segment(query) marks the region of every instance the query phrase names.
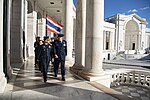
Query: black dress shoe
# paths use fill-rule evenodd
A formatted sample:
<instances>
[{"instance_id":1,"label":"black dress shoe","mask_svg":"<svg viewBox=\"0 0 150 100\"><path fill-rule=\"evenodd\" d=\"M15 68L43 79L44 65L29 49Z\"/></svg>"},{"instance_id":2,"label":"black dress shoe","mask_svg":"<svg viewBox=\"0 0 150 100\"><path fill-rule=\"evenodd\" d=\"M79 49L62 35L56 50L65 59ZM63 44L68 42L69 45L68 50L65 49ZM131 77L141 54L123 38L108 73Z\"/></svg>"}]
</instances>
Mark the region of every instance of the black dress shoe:
<instances>
[{"instance_id":1,"label":"black dress shoe","mask_svg":"<svg viewBox=\"0 0 150 100\"><path fill-rule=\"evenodd\" d=\"M55 79L57 76L58 75L54 75Z\"/></svg>"},{"instance_id":2,"label":"black dress shoe","mask_svg":"<svg viewBox=\"0 0 150 100\"><path fill-rule=\"evenodd\" d=\"M47 79L44 79L44 83L48 82L47 81Z\"/></svg>"},{"instance_id":3,"label":"black dress shoe","mask_svg":"<svg viewBox=\"0 0 150 100\"><path fill-rule=\"evenodd\" d=\"M65 81L65 78L62 78L62 81Z\"/></svg>"}]
</instances>

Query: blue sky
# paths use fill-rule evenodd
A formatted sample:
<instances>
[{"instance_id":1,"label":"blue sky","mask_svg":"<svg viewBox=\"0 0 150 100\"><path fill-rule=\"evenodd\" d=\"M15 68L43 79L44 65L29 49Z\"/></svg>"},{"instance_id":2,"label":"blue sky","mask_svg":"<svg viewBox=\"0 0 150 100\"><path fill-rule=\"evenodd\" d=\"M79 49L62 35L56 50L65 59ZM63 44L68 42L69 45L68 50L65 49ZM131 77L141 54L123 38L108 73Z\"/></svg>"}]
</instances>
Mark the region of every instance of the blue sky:
<instances>
[{"instance_id":1,"label":"blue sky","mask_svg":"<svg viewBox=\"0 0 150 100\"><path fill-rule=\"evenodd\" d=\"M145 18L146 18L146 19L149 24L146 26L150 28L150 0L104 0L105 4L104 15L105 18L118 13L122 14L126 14L126 15L134 13L138 14L140 17ZM74 4L76 1L77 0L74 0Z\"/></svg>"}]
</instances>

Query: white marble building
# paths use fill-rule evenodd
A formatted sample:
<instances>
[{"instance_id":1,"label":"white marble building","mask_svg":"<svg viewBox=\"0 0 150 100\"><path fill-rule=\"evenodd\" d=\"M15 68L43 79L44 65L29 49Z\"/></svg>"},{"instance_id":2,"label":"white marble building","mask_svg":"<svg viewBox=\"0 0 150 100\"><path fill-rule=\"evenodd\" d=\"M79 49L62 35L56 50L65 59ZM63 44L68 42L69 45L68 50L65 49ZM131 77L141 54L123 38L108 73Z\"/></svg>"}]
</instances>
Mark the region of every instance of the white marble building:
<instances>
[{"instance_id":1,"label":"white marble building","mask_svg":"<svg viewBox=\"0 0 150 100\"><path fill-rule=\"evenodd\" d=\"M135 14L129 15L124 15L118 14L107 18L104 23L104 0L77 0L77 4L75 9L72 0L0 0L0 11L1 15L0 20L0 48L4 48L0 52L0 93L3 92L8 80L12 74L13 64L15 63L19 63L23 64L30 56L34 56L34 48L33 46L36 36L41 36L42 38L45 34L45 25L46 15L48 15L59 22L64 25L62 32L64 34L67 41L68 47L67 61L71 62L73 61L72 52L75 47L75 58L74 64L71 70L88 80L98 80L105 85L110 86L110 76L105 74L102 67L103 67L102 63L104 58L106 59L115 59L116 55L121 53L126 54L143 54L145 51L145 49L150 47L149 41L150 39L150 29L146 28L147 21ZM51 35L50 33L47 34Z\"/></svg>"},{"instance_id":2,"label":"white marble building","mask_svg":"<svg viewBox=\"0 0 150 100\"><path fill-rule=\"evenodd\" d=\"M104 55L104 59L110 60L115 58L117 54L131 55L133 56L137 54L143 56L142 54L145 54L147 49L149 49L150 45L149 39L150 35L150 33L149 35L150 29L148 28L146 28L146 24L148 24L149 23L145 20L147 19L142 18L136 14L125 15L121 14L116 14L116 15L109 17L105 19L104 30L104 35L103 33L104 39L103 37L104 45L103 43ZM134 57L133 58L134 60Z\"/></svg>"}]
</instances>

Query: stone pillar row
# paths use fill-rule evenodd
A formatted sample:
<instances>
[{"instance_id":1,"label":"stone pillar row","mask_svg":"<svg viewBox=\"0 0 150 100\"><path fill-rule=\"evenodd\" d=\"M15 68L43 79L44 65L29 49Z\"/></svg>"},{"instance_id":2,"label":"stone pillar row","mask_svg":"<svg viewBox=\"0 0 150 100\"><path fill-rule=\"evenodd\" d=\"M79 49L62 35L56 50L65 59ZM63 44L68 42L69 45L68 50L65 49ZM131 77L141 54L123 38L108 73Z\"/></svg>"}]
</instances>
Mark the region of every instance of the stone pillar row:
<instances>
[{"instance_id":1,"label":"stone pillar row","mask_svg":"<svg viewBox=\"0 0 150 100\"><path fill-rule=\"evenodd\" d=\"M76 11L77 11L76 14L77 14L76 21L77 30L76 34L75 57L75 61L74 68L79 67L81 68L84 64L82 64L82 57L84 52L82 51L82 47L86 46L85 47L85 54L84 59L85 57L85 63L84 72L89 73L95 74L99 74L103 71L102 67L103 55L103 28L104 10L104 0L87 0L89 1L84 0L80 1L81 0L77 0ZM85 44L82 45L83 41L82 41L84 37L83 38L83 34L85 34L85 32L82 31L85 30L86 30ZM86 9L86 16L83 14L85 11L81 9ZM82 26L86 25L86 29ZM86 17L86 23L84 19L84 18ZM86 6L84 5L85 3L86 5Z\"/></svg>"},{"instance_id":2,"label":"stone pillar row","mask_svg":"<svg viewBox=\"0 0 150 100\"><path fill-rule=\"evenodd\" d=\"M104 85L108 87L110 87L110 75L106 75L103 70L102 65L103 67L103 31L104 13L104 0L77 0L76 11L76 32L75 56L75 62L74 66L70 68L70 70L82 77L90 81L95 81Z\"/></svg>"},{"instance_id":3,"label":"stone pillar row","mask_svg":"<svg viewBox=\"0 0 150 100\"><path fill-rule=\"evenodd\" d=\"M85 27L86 15L85 17L86 13L85 14L86 10L86 0L82 0L81 2L81 0L77 0L76 5L76 28L75 43L75 65L74 63L73 68L77 69L81 69L84 65L84 60L85 52L84 48L85 50Z\"/></svg>"}]
</instances>

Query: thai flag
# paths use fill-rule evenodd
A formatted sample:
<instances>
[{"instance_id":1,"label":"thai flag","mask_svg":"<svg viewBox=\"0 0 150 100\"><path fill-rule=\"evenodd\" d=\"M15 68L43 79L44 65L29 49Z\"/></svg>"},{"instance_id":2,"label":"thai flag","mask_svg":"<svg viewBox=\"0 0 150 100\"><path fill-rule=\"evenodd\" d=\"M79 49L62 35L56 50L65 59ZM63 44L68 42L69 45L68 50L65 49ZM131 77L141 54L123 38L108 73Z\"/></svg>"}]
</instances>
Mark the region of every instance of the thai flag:
<instances>
[{"instance_id":1,"label":"thai flag","mask_svg":"<svg viewBox=\"0 0 150 100\"><path fill-rule=\"evenodd\" d=\"M63 25L62 25L53 19L49 16L47 16L46 24L46 28L47 30L56 34L60 33L60 32L63 27Z\"/></svg>"}]
</instances>

